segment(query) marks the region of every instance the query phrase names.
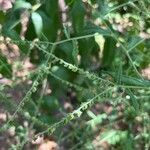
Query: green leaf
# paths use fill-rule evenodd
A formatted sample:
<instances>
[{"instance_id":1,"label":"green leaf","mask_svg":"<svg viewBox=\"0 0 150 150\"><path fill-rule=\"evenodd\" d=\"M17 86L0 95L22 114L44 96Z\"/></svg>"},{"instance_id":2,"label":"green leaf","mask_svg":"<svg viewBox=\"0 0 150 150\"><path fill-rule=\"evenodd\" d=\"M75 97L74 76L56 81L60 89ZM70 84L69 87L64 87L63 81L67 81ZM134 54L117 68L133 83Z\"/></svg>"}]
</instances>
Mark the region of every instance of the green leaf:
<instances>
[{"instance_id":1,"label":"green leaf","mask_svg":"<svg viewBox=\"0 0 150 150\"><path fill-rule=\"evenodd\" d=\"M127 137L127 131L121 131L113 130L109 130L111 131L107 131L103 133L102 133L100 142L101 140L101 142L105 142L105 141L109 143L110 144L115 145L116 144L122 140L126 139Z\"/></svg>"},{"instance_id":2,"label":"green leaf","mask_svg":"<svg viewBox=\"0 0 150 150\"><path fill-rule=\"evenodd\" d=\"M12 67L8 62L6 57L1 54L0 55L0 72L4 77L11 78L12 76Z\"/></svg>"},{"instance_id":3,"label":"green leaf","mask_svg":"<svg viewBox=\"0 0 150 150\"><path fill-rule=\"evenodd\" d=\"M122 69L122 63L120 63L119 66L116 71L117 72L116 81L117 79L117 84L121 85L121 81Z\"/></svg>"},{"instance_id":4,"label":"green leaf","mask_svg":"<svg viewBox=\"0 0 150 150\"><path fill-rule=\"evenodd\" d=\"M81 63L82 67L84 66L86 67L88 67L92 64L88 63L91 61L93 55L94 56L98 57L99 48L97 43L95 41L94 37L90 38L86 38L79 41L78 40L79 46L79 53L81 56Z\"/></svg>"},{"instance_id":5,"label":"green leaf","mask_svg":"<svg viewBox=\"0 0 150 150\"><path fill-rule=\"evenodd\" d=\"M47 110L49 112L55 111L59 106L59 104L57 98L56 98L53 96L45 96L43 97L43 101L42 105L43 109Z\"/></svg>"},{"instance_id":6,"label":"green leaf","mask_svg":"<svg viewBox=\"0 0 150 150\"><path fill-rule=\"evenodd\" d=\"M58 13L58 1L56 0L46 0L45 4L45 8L46 12L50 17L50 18L55 19L53 18L57 17Z\"/></svg>"},{"instance_id":7,"label":"green leaf","mask_svg":"<svg viewBox=\"0 0 150 150\"><path fill-rule=\"evenodd\" d=\"M105 40L103 53L102 64L103 67L111 67L112 64L114 60L116 51L116 41L111 37L106 37Z\"/></svg>"},{"instance_id":8,"label":"green leaf","mask_svg":"<svg viewBox=\"0 0 150 150\"><path fill-rule=\"evenodd\" d=\"M32 7L32 5L28 2L23 1L25 0L16 0L14 6L14 10L22 8L29 9L33 8Z\"/></svg>"},{"instance_id":9,"label":"green leaf","mask_svg":"<svg viewBox=\"0 0 150 150\"><path fill-rule=\"evenodd\" d=\"M43 32L46 37L47 37L49 41L53 41L54 42L56 40L57 36L57 32L60 27L61 27L60 20L58 4L58 0L46 0L45 3L46 4L42 6L44 6L42 12L40 12L41 15L43 19L44 28L44 32Z\"/></svg>"},{"instance_id":10,"label":"green leaf","mask_svg":"<svg viewBox=\"0 0 150 150\"><path fill-rule=\"evenodd\" d=\"M60 95L64 95L64 93L66 90L66 85L63 84L59 81L53 78L49 78L49 83L50 83L52 88L53 94L54 95L59 98L60 98ZM69 70L68 70L65 68L60 66L56 66L56 65L52 67L51 70L54 75L62 79L63 80L69 81L71 80L70 78L71 76Z\"/></svg>"},{"instance_id":11,"label":"green leaf","mask_svg":"<svg viewBox=\"0 0 150 150\"><path fill-rule=\"evenodd\" d=\"M31 17L30 16L27 30L25 34L25 39L30 41L35 39L36 37L37 39L36 31L35 33L35 28Z\"/></svg>"},{"instance_id":12,"label":"green leaf","mask_svg":"<svg viewBox=\"0 0 150 150\"><path fill-rule=\"evenodd\" d=\"M98 33L102 35L109 36L111 36L111 34L110 30L106 29L102 29L101 27L97 26L94 24L90 22L87 22L85 26L82 31L81 30L79 34L82 35L93 34Z\"/></svg>"},{"instance_id":13,"label":"green leaf","mask_svg":"<svg viewBox=\"0 0 150 150\"><path fill-rule=\"evenodd\" d=\"M127 85L136 86L150 87L150 81L148 80L142 80L137 78L131 77L125 75L121 75L120 78L121 82ZM117 77L116 79L117 76L116 73L112 72L107 72L109 71L105 72L108 73L110 75L117 81Z\"/></svg>"},{"instance_id":14,"label":"green leaf","mask_svg":"<svg viewBox=\"0 0 150 150\"><path fill-rule=\"evenodd\" d=\"M132 37L128 43L127 46L128 52L129 52L136 48L141 46L142 49L144 49L144 47L143 43L144 39L142 39L139 37Z\"/></svg>"},{"instance_id":15,"label":"green leaf","mask_svg":"<svg viewBox=\"0 0 150 150\"><path fill-rule=\"evenodd\" d=\"M4 13L2 12L0 12L0 24L1 24L5 21L5 17L6 18Z\"/></svg>"},{"instance_id":16,"label":"green leaf","mask_svg":"<svg viewBox=\"0 0 150 150\"><path fill-rule=\"evenodd\" d=\"M127 89L127 93L130 97L131 101L130 99L132 105L133 105L134 108L138 113L139 109L139 105L138 101L135 97L135 96L131 90L129 89Z\"/></svg>"},{"instance_id":17,"label":"green leaf","mask_svg":"<svg viewBox=\"0 0 150 150\"><path fill-rule=\"evenodd\" d=\"M78 42L74 40L73 43L73 48L72 55L76 66L77 64L78 66L78 57L77 59L79 51L78 48Z\"/></svg>"},{"instance_id":18,"label":"green leaf","mask_svg":"<svg viewBox=\"0 0 150 150\"><path fill-rule=\"evenodd\" d=\"M75 32L77 32L77 33L81 31L83 29L84 23L85 9L83 2L80 0L76 0L73 5L73 7L71 11L72 21Z\"/></svg>"},{"instance_id":19,"label":"green leaf","mask_svg":"<svg viewBox=\"0 0 150 150\"><path fill-rule=\"evenodd\" d=\"M112 8L108 6L108 2L104 0L98 0L99 12L98 13L102 16L104 17L107 13L108 14L111 9Z\"/></svg>"},{"instance_id":20,"label":"green leaf","mask_svg":"<svg viewBox=\"0 0 150 150\"><path fill-rule=\"evenodd\" d=\"M40 37L43 29L43 23L42 18L39 13L35 12L34 11L31 15L32 20L35 30L35 31L38 36L39 37Z\"/></svg>"},{"instance_id":21,"label":"green leaf","mask_svg":"<svg viewBox=\"0 0 150 150\"><path fill-rule=\"evenodd\" d=\"M58 46L59 50L57 53L60 57L66 60L67 62L74 63L74 59L72 54L73 52L73 48L74 50L72 42L64 42L66 43L62 43L62 44Z\"/></svg>"}]
</instances>

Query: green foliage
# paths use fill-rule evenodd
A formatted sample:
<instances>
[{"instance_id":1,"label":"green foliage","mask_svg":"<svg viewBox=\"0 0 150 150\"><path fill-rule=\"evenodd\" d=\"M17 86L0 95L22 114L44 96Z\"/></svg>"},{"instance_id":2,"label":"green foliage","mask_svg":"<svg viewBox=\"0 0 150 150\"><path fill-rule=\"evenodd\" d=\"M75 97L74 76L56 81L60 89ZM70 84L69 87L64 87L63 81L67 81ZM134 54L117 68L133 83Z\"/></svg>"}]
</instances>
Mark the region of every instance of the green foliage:
<instances>
[{"instance_id":1,"label":"green foliage","mask_svg":"<svg viewBox=\"0 0 150 150\"><path fill-rule=\"evenodd\" d=\"M150 36L149 29L149 2L145 0L120 1L116 0L89 0L85 1L79 0L66 0L61 2L56 0L48 0L42 1L16 0L11 9L6 11L0 11L0 22L1 26L0 33L1 35L0 42L6 46L7 50L0 49L0 78L10 81L9 86L0 83L0 103L4 110L8 112L8 117L0 129L0 133L3 133L11 128L15 128L17 140L11 146L12 149L26 149L32 145L31 141L41 136L47 137L54 136L58 144L66 146L64 149L104 149L103 144L106 143L110 149L144 149L148 150L150 146L149 140L150 108L150 81L141 75L142 69L150 66L150 46L149 42ZM27 59L35 66L27 71L26 75L19 77L20 70L26 66L25 59ZM27 31L23 31L22 18L23 13L28 19ZM12 59L10 55L18 49L11 48L15 45L19 48L19 54L16 58ZM11 89L21 93L20 97L15 96ZM25 119L30 126L24 128L22 123ZM67 17L64 23L63 16ZM19 61L20 67L16 68ZM32 136L28 133L32 131ZM15 89L19 86L19 90ZM97 139L96 143L94 139Z\"/></svg>"},{"instance_id":2,"label":"green foliage","mask_svg":"<svg viewBox=\"0 0 150 150\"><path fill-rule=\"evenodd\" d=\"M101 141L106 141L111 144L114 145L123 139L127 139L127 132L125 131L121 131L117 130L119 131L111 130L113 131L107 131L101 135Z\"/></svg>"},{"instance_id":3,"label":"green foliage","mask_svg":"<svg viewBox=\"0 0 150 150\"><path fill-rule=\"evenodd\" d=\"M1 54L0 55L0 73L8 78L11 78L12 76L12 67L8 62L6 57Z\"/></svg>"},{"instance_id":4,"label":"green foliage","mask_svg":"<svg viewBox=\"0 0 150 150\"><path fill-rule=\"evenodd\" d=\"M83 2L81 0L77 0L73 2L73 6L71 10L71 13L72 21L75 32L79 33L81 30L82 32L82 30L84 26L84 22L85 10Z\"/></svg>"},{"instance_id":5,"label":"green foliage","mask_svg":"<svg viewBox=\"0 0 150 150\"><path fill-rule=\"evenodd\" d=\"M113 61L114 61L116 50L116 41L111 37L106 37L105 40L104 48L103 53L102 66L107 67L111 67Z\"/></svg>"},{"instance_id":6,"label":"green foliage","mask_svg":"<svg viewBox=\"0 0 150 150\"><path fill-rule=\"evenodd\" d=\"M33 12L31 16L33 24L34 24L34 26L37 36L40 37L42 32L43 26L42 19L40 15L41 14L36 13L38 12Z\"/></svg>"}]
</instances>

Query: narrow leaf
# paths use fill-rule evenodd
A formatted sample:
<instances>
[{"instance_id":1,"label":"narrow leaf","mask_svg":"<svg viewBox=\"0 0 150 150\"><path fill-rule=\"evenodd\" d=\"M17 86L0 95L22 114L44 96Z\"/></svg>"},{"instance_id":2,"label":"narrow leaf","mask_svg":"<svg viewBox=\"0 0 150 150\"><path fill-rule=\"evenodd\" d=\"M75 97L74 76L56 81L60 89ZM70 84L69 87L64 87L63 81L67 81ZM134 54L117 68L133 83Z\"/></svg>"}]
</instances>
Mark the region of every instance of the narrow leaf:
<instances>
[{"instance_id":1,"label":"narrow leaf","mask_svg":"<svg viewBox=\"0 0 150 150\"><path fill-rule=\"evenodd\" d=\"M35 31L38 37L40 37L42 33L43 25L42 17L41 17L39 13L35 12L33 12L31 16L33 24L34 24Z\"/></svg>"}]
</instances>

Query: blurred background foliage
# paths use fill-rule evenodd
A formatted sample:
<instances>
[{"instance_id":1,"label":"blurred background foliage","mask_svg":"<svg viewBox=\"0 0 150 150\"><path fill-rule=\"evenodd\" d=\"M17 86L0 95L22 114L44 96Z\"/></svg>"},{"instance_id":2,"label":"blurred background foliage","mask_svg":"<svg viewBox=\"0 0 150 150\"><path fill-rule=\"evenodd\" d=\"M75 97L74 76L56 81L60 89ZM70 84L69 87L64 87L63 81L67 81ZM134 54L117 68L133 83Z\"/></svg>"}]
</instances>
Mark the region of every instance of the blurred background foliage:
<instances>
[{"instance_id":1,"label":"blurred background foliage","mask_svg":"<svg viewBox=\"0 0 150 150\"><path fill-rule=\"evenodd\" d=\"M14 121L9 122L9 128L0 136L9 138L8 146L12 149L31 149L39 145L27 141L31 137L42 131L65 116L70 112L74 111L82 104L86 103L96 95L111 87L112 89L97 99L101 101L84 111L82 116L73 121L69 121L67 125L57 129L52 135L46 134L42 134L45 140L51 140L56 142L60 149L97 149L107 150L111 149L126 150L143 149L148 150L150 147L150 136L149 132L150 128L150 82L149 80L150 76L143 73L145 69L149 68L150 60L150 44L149 40L150 36L149 19L150 19L149 8L150 0L49 0L15 0L12 4L12 8L6 10L1 3L0 10L0 22L1 26L0 31L1 35L0 68L1 79L0 92L0 106L2 109L2 113L7 114L7 121L19 106L20 102L32 86L38 75L42 76L35 87L27 97L28 101L23 105ZM44 69L43 74L38 70L47 64L47 60L49 64L48 73ZM80 73L76 69L72 69L70 64L74 65L79 69L81 68L89 72ZM14 140L6 136L10 131L10 129L14 129ZM49 53L59 58L61 62L49 58ZM90 77L89 71L100 77L99 79ZM108 82L103 82L103 80L113 82L113 86ZM61 60L69 63L65 65ZM100 85L98 80L101 80Z\"/></svg>"}]
</instances>

